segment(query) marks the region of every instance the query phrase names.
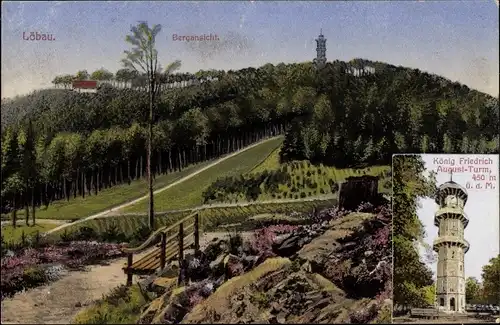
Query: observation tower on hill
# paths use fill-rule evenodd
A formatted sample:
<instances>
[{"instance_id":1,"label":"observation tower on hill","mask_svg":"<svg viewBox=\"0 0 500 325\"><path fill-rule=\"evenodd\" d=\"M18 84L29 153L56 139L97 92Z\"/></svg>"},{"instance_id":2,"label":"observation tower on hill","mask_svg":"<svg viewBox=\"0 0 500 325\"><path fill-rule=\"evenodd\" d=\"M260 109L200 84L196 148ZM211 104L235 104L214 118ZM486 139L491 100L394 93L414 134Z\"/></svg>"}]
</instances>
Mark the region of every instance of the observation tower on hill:
<instances>
[{"instance_id":1,"label":"observation tower on hill","mask_svg":"<svg viewBox=\"0 0 500 325\"><path fill-rule=\"evenodd\" d=\"M327 40L322 33L322 30L320 30L320 34L316 40L317 46L316 48L317 56L313 61L314 65L315 64L316 68L321 68L325 66L326 62L326 42Z\"/></svg>"},{"instance_id":2,"label":"observation tower on hill","mask_svg":"<svg viewBox=\"0 0 500 325\"><path fill-rule=\"evenodd\" d=\"M464 256L469 248L469 244L464 238L464 230L467 226L469 221L464 211L464 207L467 201L468 195L466 189L452 180L451 174L450 180L439 187L435 196L435 201L439 207L435 214L434 225L438 227L438 236L433 243L433 250L438 253L436 292L437 305L439 309L449 313L465 313L465 283Z\"/></svg>"}]
</instances>

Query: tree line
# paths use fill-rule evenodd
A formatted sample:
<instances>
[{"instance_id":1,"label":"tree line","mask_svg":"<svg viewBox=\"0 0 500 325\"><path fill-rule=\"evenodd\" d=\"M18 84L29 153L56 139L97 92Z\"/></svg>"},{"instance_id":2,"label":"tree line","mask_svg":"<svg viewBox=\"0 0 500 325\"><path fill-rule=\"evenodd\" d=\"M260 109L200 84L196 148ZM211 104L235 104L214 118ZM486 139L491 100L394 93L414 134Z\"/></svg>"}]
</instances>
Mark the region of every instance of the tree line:
<instances>
[{"instance_id":1,"label":"tree line","mask_svg":"<svg viewBox=\"0 0 500 325\"><path fill-rule=\"evenodd\" d=\"M328 63L325 68L314 75L310 75L308 82L300 87L287 86L291 91L288 97L281 98L280 105L302 111L302 118L296 120L286 136L284 149L281 153L281 160L305 159L340 166L367 165L378 163L390 164L392 153L411 152L434 153L499 153L499 112L498 99L441 77L416 70L399 67L385 66L364 60L355 60L350 63L338 62ZM349 71L348 66L353 66L362 71L364 67L376 66L375 73L363 73L358 77L341 71ZM306 79L307 74L296 78Z\"/></svg>"},{"instance_id":2,"label":"tree line","mask_svg":"<svg viewBox=\"0 0 500 325\"><path fill-rule=\"evenodd\" d=\"M466 278L466 303L471 304L495 304L500 306L500 255L499 255L491 259L488 264L482 267L481 281L473 277Z\"/></svg>"},{"instance_id":3,"label":"tree line","mask_svg":"<svg viewBox=\"0 0 500 325\"><path fill-rule=\"evenodd\" d=\"M16 221L15 210L25 207L26 224L28 223L29 207L47 206L55 200L69 200L78 196L98 195L101 190L145 177L146 169L146 151L147 129L135 122L128 128L113 127L108 129L96 130L85 136L79 133L58 133L50 140L43 134L37 136L32 123L28 122L25 128L9 128L2 134L2 172L4 177L2 187L2 212L13 211L13 225ZM186 111L177 121L162 120L153 126L153 146L152 171L154 176L181 170L189 165L216 158L222 155L239 150L243 147L267 137L276 135L283 131L284 126L266 127L236 134L219 135L210 138L209 121L199 108Z\"/></svg>"},{"instance_id":4,"label":"tree line","mask_svg":"<svg viewBox=\"0 0 500 325\"><path fill-rule=\"evenodd\" d=\"M144 89L147 84L147 75L138 71L125 68L119 70L113 73L103 67L90 73L86 70L80 70L75 74L68 74L55 76L52 82L55 88L71 89L73 81L90 80L101 81L105 81L115 87L138 89ZM175 73L163 76L160 81L162 85L173 87L183 87L188 85L200 83L208 81L216 80L225 72L216 70L201 70L194 74L188 73Z\"/></svg>"}]
</instances>

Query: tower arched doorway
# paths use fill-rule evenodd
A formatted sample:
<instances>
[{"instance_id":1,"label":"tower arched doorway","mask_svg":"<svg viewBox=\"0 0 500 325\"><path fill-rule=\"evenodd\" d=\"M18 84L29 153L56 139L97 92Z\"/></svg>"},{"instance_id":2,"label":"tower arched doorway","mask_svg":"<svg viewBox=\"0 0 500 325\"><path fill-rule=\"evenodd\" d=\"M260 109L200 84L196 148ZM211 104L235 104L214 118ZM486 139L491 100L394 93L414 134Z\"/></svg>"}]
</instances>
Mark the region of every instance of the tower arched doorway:
<instances>
[{"instance_id":1,"label":"tower arched doorway","mask_svg":"<svg viewBox=\"0 0 500 325\"><path fill-rule=\"evenodd\" d=\"M455 298L450 298L450 310L452 311L456 311L456 307L455 304L456 306Z\"/></svg>"}]
</instances>

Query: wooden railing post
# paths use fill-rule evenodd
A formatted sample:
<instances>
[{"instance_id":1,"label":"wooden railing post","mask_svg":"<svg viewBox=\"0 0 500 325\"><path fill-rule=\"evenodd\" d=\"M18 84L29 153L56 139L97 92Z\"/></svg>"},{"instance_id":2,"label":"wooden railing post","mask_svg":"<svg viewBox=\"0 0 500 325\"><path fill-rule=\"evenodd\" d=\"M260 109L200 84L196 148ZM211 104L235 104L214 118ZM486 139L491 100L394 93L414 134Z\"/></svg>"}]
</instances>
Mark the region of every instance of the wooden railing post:
<instances>
[{"instance_id":1,"label":"wooden railing post","mask_svg":"<svg viewBox=\"0 0 500 325\"><path fill-rule=\"evenodd\" d=\"M199 239L199 214L197 213L194 218L194 243L195 255L197 256L199 252L200 248Z\"/></svg>"},{"instance_id":2,"label":"wooden railing post","mask_svg":"<svg viewBox=\"0 0 500 325\"><path fill-rule=\"evenodd\" d=\"M183 224L182 222L179 226L178 242L179 244L178 260L179 268L178 281L178 285L182 285L183 281L184 283L185 272L184 251L183 253L184 245L183 241L184 237L184 233Z\"/></svg>"},{"instance_id":3,"label":"wooden railing post","mask_svg":"<svg viewBox=\"0 0 500 325\"><path fill-rule=\"evenodd\" d=\"M133 254L131 253L130 252L127 256L127 280L126 284L127 286L131 286L132 284L132 280L133 274L131 273L131 269L133 262Z\"/></svg>"},{"instance_id":4,"label":"wooden railing post","mask_svg":"<svg viewBox=\"0 0 500 325\"><path fill-rule=\"evenodd\" d=\"M184 245L184 231L183 224L182 222L179 226L179 252L178 256L179 264L179 266L184 259L184 251L183 253Z\"/></svg>"},{"instance_id":5,"label":"wooden railing post","mask_svg":"<svg viewBox=\"0 0 500 325\"><path fill-rule=\"evenodd\" d=\"M166 262L165 257L166 259L166 243L167 235L166 233L162 233L161 237L160 256L160 267L162 270L165 266Z\"/></svg>"}]
</instances>

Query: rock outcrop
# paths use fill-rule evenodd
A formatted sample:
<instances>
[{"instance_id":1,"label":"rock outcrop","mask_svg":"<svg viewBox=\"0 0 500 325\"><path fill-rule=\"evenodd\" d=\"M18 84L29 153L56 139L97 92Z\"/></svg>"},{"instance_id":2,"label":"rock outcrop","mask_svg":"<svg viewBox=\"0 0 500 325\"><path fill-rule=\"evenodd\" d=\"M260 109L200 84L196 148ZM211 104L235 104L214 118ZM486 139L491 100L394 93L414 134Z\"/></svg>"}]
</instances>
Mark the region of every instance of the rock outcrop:
<instances>
[{"instance_id":1,"label":"rock outcrop","mask_svg":"<svg viewBox=\"0 0 500 325\"><path fill-rule=\"evenodd\" d=\"M350 323L389 322L391 314L390 285L389 233L391 217L387 209L378 208L374 211L349 213L335 210L323 211L316 216L313 224L305 226L272 226L256 231L254 239L244 243L234 239L228 241L220 240L213 241L201 255L188 257L183 264L183 286L179 287L172 278L161 276L148 283L148 290L155 292L158 297L145 308L139 323L146 323ZM162 274L170 274L164 270Z\"/></svg>"}]
</instances>

